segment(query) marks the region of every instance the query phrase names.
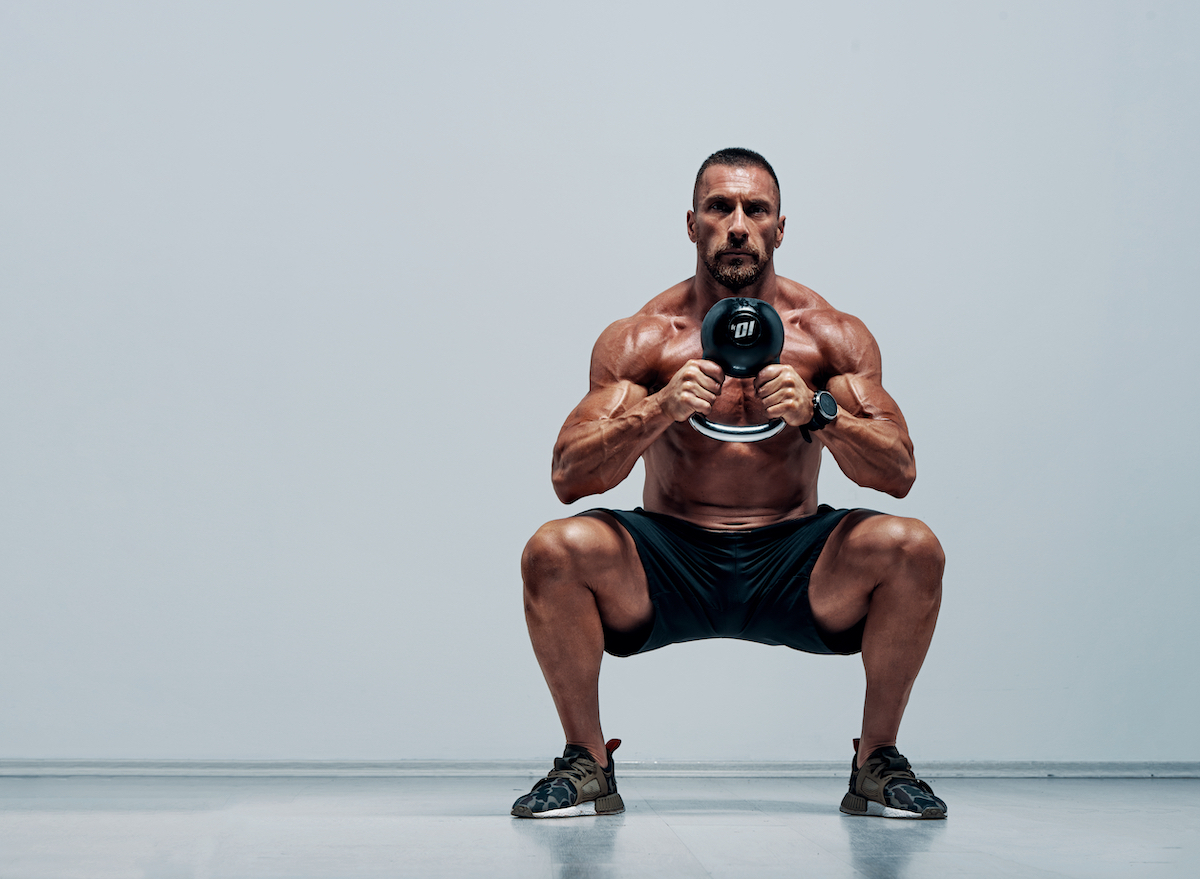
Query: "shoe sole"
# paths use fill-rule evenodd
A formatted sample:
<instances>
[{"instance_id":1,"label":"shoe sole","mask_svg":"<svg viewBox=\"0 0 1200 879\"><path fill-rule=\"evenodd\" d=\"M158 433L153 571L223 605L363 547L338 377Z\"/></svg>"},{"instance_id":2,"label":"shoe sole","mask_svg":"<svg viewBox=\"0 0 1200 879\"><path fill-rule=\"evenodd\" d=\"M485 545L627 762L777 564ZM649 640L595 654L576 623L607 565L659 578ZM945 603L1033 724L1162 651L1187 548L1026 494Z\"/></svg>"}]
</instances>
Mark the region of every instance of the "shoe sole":
<instances>
[{"instance_id":1,"label":"shoe sole","mask_svg":"<svg viewBox=\"0 0 1200 879\"><path fill-rule=\"evenodd\" d=\"M513 817L524 818L562 818L619 814L626 811L619 793L593 800L578 805L535 813L526 806L514 807L511 812Z\"/></svg>"},{"instance_id":2,"label":"shoe sole","mask_svg":"<svg viewBox=\"0 0 1200 879\"><path fill-rule=\"evenodd\" d=\"M855 816L867 816L900 819L946 819L946 810L935 807L930 807L919 813L887 806L872 800L867 800L863 797L847 793L840 806L840 812Z\"/></svg>"}]
</instances>

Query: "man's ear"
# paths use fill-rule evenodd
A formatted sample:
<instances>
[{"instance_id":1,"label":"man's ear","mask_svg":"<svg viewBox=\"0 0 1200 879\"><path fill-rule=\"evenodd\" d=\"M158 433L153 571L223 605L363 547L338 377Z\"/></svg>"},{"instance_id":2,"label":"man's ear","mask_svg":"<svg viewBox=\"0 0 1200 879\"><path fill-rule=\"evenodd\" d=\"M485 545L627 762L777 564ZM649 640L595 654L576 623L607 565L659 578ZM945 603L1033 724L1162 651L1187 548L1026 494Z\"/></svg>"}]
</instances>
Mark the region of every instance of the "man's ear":
<instances>
[{"instance_id":1,"label":"man's ear","mask_svg":"<svg viewBox=\"0 0 1200 879\"><path fill-rule=\"evenodd\" d=\"M687 212L687 230L689 239L693 244L697 241L695 225L695 215L694 211L689 209Z\"/></svg>"},{"instance_id":2,"label":"man's ear","mask_svg":"<svg viewBox=\"0 0 1200 879\"><path fill-rule=\"evenodd\" d=\"M786 220L786 216L781 215L778 222L775 238L775 247L778 248L782 243L784 236L784 229Z\"/></svg>"}]
</instances>

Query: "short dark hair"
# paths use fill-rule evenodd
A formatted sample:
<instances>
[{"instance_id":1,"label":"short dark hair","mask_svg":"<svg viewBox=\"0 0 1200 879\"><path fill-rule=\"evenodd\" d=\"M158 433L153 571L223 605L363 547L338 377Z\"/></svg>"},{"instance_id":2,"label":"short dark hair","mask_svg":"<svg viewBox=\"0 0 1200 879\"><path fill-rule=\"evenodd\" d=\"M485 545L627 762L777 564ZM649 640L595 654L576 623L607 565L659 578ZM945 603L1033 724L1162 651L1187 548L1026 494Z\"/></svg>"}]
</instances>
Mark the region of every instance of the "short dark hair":
<instances>
[{"instance_id":1,"label":"short dark hair","mask_svg":"<svg viewBox=\"0 0 1200 879\"><path fill-rule=\"evenodd\" d=\"M713 153L702 164L696 175L693 192L693 208L698 208L698 195L700 183L705 171L711 166L717 165L737 167L758 167L768 172L776 185L777 194L781 192L778 177L770 164L760 153L744 148L726 148Z\"/></svg>"}]
</instances>

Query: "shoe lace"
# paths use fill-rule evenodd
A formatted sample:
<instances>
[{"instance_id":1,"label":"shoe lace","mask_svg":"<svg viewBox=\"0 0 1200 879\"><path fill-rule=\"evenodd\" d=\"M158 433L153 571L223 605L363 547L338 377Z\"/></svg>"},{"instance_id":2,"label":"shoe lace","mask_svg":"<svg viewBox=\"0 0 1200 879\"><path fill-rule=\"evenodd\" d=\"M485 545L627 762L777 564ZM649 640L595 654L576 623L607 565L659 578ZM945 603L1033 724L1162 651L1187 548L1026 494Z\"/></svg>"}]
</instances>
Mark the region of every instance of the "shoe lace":
<instances>
[{"instance_id":1,"label":"shoe lace","mask_svg":"<svg viewBox=\"0 0 1200 879\"><path fill-rule=\"evenodd\" d=\"M915 775L908 760L897 752L893 754L879 754L872 760L880 765L880 769L877 774L884 784L894 779L901 779L932 795L932 789L926 782Z\"/></svg>"},{"instance_id":2,"label":"shoe lace","mask_svg":"<svg viewBox=\"0 0 1200 879\"><path fill-rule=\"evenodd\" d=\"M595 763L583 755L576 755L569 760L562 757L554 757L554 768L542 779L534 785L534 789L550 780L560 778L573 780L582 784L583 780L592 770L588 763Z\"/></svg>"},{"instance_id":3,"label":"shoe lace","mask_svg":"<svg viewBox=\"0 0 1200 879\"><path fill-rule=\"evenodd\" d=\"M890 754L882 753L875 756L872 761L880 765L878 775L882 778L903 777L912 779L916 778L907 759L898 753Z\"/></svg>"},{"instance_id":4,"label":"shoe lace","mask_svg":"<svg viewBox=\"0 0 1200 879\"><path fill-rule=\"evenodd\" d=\"M581 755L569 759L557 756L554 761L554 769L549 773L548 778L570 778L580 781L592 771L591 767L586 764L594 762Z\"/></svg>"}]
</instances>

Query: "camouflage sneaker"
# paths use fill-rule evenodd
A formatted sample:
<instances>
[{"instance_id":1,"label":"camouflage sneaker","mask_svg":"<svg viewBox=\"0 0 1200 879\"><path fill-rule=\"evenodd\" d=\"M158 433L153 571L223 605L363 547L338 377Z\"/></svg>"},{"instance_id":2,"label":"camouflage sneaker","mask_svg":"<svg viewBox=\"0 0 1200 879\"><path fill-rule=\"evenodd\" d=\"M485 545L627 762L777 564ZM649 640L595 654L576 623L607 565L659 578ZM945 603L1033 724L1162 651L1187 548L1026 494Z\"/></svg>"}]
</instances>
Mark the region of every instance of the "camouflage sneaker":
<instances>
[{"instance_id":1,"label":"camouflage sneaker","mask_svg":"<svg viewBox=\"0 0 1200 879\"><path fill-rule=\"evenodd\" d=\"M857 752L853 761L849 789L842 801L840 811L851 815L917 819L944 819L948 811L945 802L934 795L929 785L915 776L909 763L894 746L884 746L873 751L861 769L857 767Z\"/></svg>"},{"instance_id":2,"label":"camouflage sneaker","mask_svg":"<svg viewBox=\"0 0 1200 879\"><path fill-rule=\"evenodd\" d=\"M618 814L624 811L623 801L617 791L612 754L620 744L620 740L614 739L607 742L608 768L602 768L586 750L568 744L562 758L555 758L553 770L544 778L535 784L530 793L523 796L514 803L510 814L520 818L556 818L577 816Z\"/></svg>"}]
</instances>

